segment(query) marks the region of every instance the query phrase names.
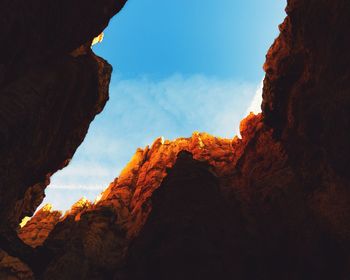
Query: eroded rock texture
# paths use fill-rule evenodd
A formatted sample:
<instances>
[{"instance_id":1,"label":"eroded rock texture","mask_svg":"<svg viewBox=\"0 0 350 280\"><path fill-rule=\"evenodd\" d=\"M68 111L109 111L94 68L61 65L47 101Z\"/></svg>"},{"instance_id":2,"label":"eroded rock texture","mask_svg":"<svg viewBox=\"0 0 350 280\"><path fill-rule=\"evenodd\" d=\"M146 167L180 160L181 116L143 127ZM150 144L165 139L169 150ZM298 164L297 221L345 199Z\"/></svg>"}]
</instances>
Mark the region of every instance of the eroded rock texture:
<instances>
[{"instance_id":1,"label":"eroded rock texture","mask_svg":"<svg viewBox=\"0 0 350 280\"><path fill-rule=\"evenodd\" d=\"M191 138L182 138L172 141L157 139L151 147L138 150L128 165L94 204L84 201L84 203L79 202L63 217L53 230L45 243L45 248L49 248L55 257L49 265L44 277L48 279L60 279L59 277L69 277L81 279L92 277L97 279L101 277L110 278L123 263L130 243L139 233L151 210L151 197L154 191L158 189L167 173L167 169L172 168L176 161L178 153L184 150L193 153L195 158L200 161L211 163L210 173L212 177L217 173L223 176L231 172L231 164L234 160L235 155L232 151L232 140L216 138L204 133L194 133ZM30 231L26 229L31 225L29 221L20 232L20 237L32 246L43 241L39 238L31 238ZM58 267L60 267L60 275L56 275ZM38 222L37 215L32 219ZM78 265L80 270L75 270Z\"/></svg>"},{"instance_id":2,"label":"eroded rock texture","mask_svg":"<svg viewBox=\"0 0 350 280\"><path fill-rule=\"evenodd\" d=\"M94 55L90 48L91 42L107 25L110 18L121 9L125 2L124 0L83 1L77 0L50 1L38 0L30 1L14 0L0 1L0 32L2 40L0 48L0 247L9 254L28 262L32 260L35 253L18 239L15 232L22 218L27 215L32 215L44 197L44 191L52 174L67 164L86 135L90 123L103 108L108 98L108 88L112 68L106 61Z\"/></svg>"},{"instance_id":3,"label":"eroded rock texture","mask_svg":"<svg viewBox=\"0 0 350 280\"><path fill-rule=\"evenodd\" d=\"M216 138L204 133L194 133L191 137L168 141L157 139L151 147L139 149L118 178L114 180L96 202L80 200L62 217L55 219L49 215L44 219L40 219L40 212L20 230L19 235L28 245L35 247L30 259L23 257L14 261L19 269L10 270L11 274L34 272L36 279L114 279L125 280L150 279L348 279L350 272L350 243L349 142L350 138L349 87L350 38L347 34L347 28L350 24L350 3L344 0L320 1L289 0L287 10L288 16L280 28L282 32L269 51L265 66L263 113L257 116L250 114L241 124L242 140L236 137L232 140ZM30 202L40 185L36 184L25 200ZM3 253L0 263L11 264ZM10 243L16 244L13 235ZM51 221L49 226L43 221ZM45 235L39 233L44 229Z\"/></svg>"},{"instance_id":4,"label":"eroded rock texture","mask_svg":"<svg viewBox=\"0 0 350 280\"><path fill-rule=\"evenodd\" d=\"M238 212L237 201L231 200L229 204L223 197L218 178L207 163L194 160L191 154L183 151L179 155L174 167L170 169L168 175L163 181L161 187L154 192L152 198L152 210L146 223L139 235L129 249L126 266L114 276L119 279L224 279L230 276L241 277L240 270L245 265L242 261L245 253L243 249L246 239L242 232L242 226Z\"/></svg>"},{"instance_id":5,"label":"eroded rock texture","mask_svg":"<svg viewBox=\"0 0 350 280\"><path fill-rule=\"evenodd\" d=\"M350 180L349 174L350 158L350 116L348 108L350 104L349 83L350 73L349 69L350 55L349 51L350 39L347 35L347 26L349 25L350 3L346 1L290 1L287 10L289 15L281 26L281 34L269 51L265 67L266 72L263 107L264 115L264 121L273 128L276 139L282 142L288 153L289 163L297 172L302 187L309 199L309 205L319 218L321 223L340 238L348 241L350 230L349 218Z\"/></svg>"},{"instance_id":6,"label":"eroded rock texture","mask_svg":"<svg viewBox=\"0 0 350 280\"><path fill-rule=\"evenodd\" d=\"M60 220L62 213L61 211L53 211L51 204L47 204L38 211L35 214L29 221L25 222L18 231L18 236L27 244L34 248L41 245L45 241L49 234Z\"/></svg>"},{"instance_id":7,"label":"eroded rock texture","mask_svg":"<svg viewBox=\"0 0 350 280\"><path fill-rule=\"evenodd\" d=\"M156 140L152 146L143 150L139 149L129 164L94 204L78 202L55 227L43 245L55 256L42 273L44 279L76 278L81 279L214 279L231 279L233 275L238 279L328 279L332 277L339 279L347 273L348 252L341 239L335 238L323 224L320 216L314 212L295 168L290 166L287 152L281 143L273 138L273 129L264 126L262 115L251 115L241 122L242 139L227 140L196 133L190 138L183 138L172 141Z\"/></svg>"},{"instance_id":8,"label":"eroded rock texture","mask_svg":"<svg viewBox=\"0 0 350 280\"><path fill-rule=\"evenodd\" d=\"M0 250L0 268L1 266L0 275L0 279L22 279L31 280L35 279L32 270L25 264L20 260L17 258L10 256L4 251Z\"/></svg>"}]
</instances>

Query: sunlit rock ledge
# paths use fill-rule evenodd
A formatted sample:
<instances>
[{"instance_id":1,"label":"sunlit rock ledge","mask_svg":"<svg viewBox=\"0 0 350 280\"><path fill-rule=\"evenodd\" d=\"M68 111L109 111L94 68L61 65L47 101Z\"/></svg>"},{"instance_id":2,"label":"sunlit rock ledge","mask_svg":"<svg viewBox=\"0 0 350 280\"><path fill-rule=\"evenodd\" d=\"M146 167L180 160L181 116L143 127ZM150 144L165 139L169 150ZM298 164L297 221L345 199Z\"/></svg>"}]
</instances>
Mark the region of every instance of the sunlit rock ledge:
<instances>
[{"instance_id":1,"label":"sunlit rock ledge","mask_svg":"<svg viewBox=\"0 0 350 280\"><path fill-rule=\"evenodd\" d=\"M207 133L194 132L190 138L179 138L172 141L166 140L162 137L155 140L153 144L143 149L139 148L119 175L93 203L82 197L62 216L61 211L53 211L51 205L44 205L32 218L26 217L19 231L19 237L30 246L35 247L42 244L56 224L63 221L68 217L74 216L74 221L79 221L80 217L84 212L95 211L104 207L111 207L116 211L118 218L116 223L128 233L128 238L134 238L144 224L151 209L151 204L148 203L153 193L160 185L167 174L167 170L173 167L180 151L189 151L195 160L208 163L212 168L212 172L219 178L228 177L233 171L250 137L259 127L258 123L261 123L261 114L257 115L251 114L241 122L240 131L242 138L227 139L213 136Z\"/></svg>"}]
</instances>

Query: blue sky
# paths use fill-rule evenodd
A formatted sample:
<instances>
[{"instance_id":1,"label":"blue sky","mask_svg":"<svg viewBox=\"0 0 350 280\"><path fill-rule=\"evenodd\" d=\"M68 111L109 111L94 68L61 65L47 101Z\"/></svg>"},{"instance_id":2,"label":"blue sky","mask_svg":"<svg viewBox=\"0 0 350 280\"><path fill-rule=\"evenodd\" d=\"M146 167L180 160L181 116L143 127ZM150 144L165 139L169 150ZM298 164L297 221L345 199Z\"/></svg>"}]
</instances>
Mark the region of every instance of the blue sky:
<instances>
[{"instance_id":1,"label":"blue sky","mask_svg":"<svg viewBox=\"0 0 350 280\"><path fill-rule=\"evenodd\" d=\"M284 9L287 0L214 0L129 0L125 7L111 22L106 30L103 42L93 47L95 53L108 60L114 69L110 90L110 100L104 110L91 125L87 137L76 153L69 166L52 177L51 184L46 190L47 197L43 203L52 203L56 209L66 210L77 200L83 196L93 200L119 173L134 153L136 149L152 143L154 139L160 136L170 139L191 135L193 131L205 131L221 137L232 137L236 134L239 122L247 113L253 102L259 104L260 87L264 74L262 68L267 50L278 33L278 26L285 16Z\"/></svg>"}]
</instances>

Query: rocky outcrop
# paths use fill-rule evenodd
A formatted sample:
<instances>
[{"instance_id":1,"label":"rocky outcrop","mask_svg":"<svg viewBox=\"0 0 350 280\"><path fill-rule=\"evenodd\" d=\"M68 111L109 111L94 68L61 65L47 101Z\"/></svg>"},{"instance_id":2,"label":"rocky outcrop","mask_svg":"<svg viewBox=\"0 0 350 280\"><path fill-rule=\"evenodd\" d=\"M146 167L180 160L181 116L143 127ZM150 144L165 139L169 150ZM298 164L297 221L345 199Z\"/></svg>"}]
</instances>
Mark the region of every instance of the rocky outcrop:
<instances>
[{"instance_id":1,"label":"rocky outcrop","mask_svg":"<svg viewBox=\"0 0 350 280\"><path fill-rule=\"evenodd\" d=\"M350 215L350 181L349 172L350 148L349 144L350 134L350 115L348 111L350 102L349 85L350 72L349 68L350 54L348 50L350 45L350 38L346 35L349 22L350 4L346 1L299 1L295 0L288 3L287 11L289 15L281 26L281 34L269 51L265 65L266 76L264 84L264 100L263 104L264 122L273 128L275 138L282 143L287 152L289 165L293 167L300 181L299 186L303 191L309 207L319 222L329 235L335 236L345 251L349 251Z\"/></svg>"},{"instance_id":2,"label":"rocky outcrop","mask_svg":"<svg viewBox=\"0 0 350 280\"><path fill-rule=\"evenodd\" d=\"M0 29L2 38L10 38L1 45L0 70L1 105L0 116L1 154L0 211L0 220L5 224L11 223L18 224L18 220L25 215L32 214L43 198L43 190L48 183L50 175L66 165L83 139L94 116L101 111L108 97L108 86L112 67L93 54L89 47L92 39L100 33L107 24L111 16L121 8L125 1L101 1L97 4L93 1L61 1L54 4L38 0L31 3L30 7L23 1L2 1L1 6L1 17L4 23ZM85 52L80 52L78 56L74 50L85 44Z\"/></svg>"},{"instance_id":3,"label":"rocky outcrop","mask_svg":"<svg viewBox=\"0 0 350 280\"><path fill-rule=\"evenodd\" d=\"M274 139L272 129L264 125L262 115L249 115L241 124L242 139L236 138L232 140L216 138L205 133L194 133L191 138L182 138L172 141L157 139L150 148L139 149L128 165L94 204L87 203L83 208L75 207L58 223L43 245L55 256L42 273L44 279L82 279L213 279L229 279L233 275L239 279L299 279L305 277L309 279L338 279L347 273L348 256L345 242L331 234L309 202L314 198L306 195L297 169L289 165L289 157L282 143Z\"/></svg>"},{"instance_id":4,"label":"rocky outcrop","mask_svg":"<svg viewBox=\"0 0 350 280\"><path fill-rule=\"evenodd\" d=\"M312 202L313 198L303 187L303 179L299 177L298 170L289 164L289 156L282 143L274 139L272 129L265 126L260 116L250 115L241 125L243 140L233 140L233 147L239 156L234 160L229 172L225 174L215 173L214 179L200 180L209 176L210 167L206 167L207 171L199 172L195 166L199 164L191 159L180 158L151 198L152 209L144 226L130 244L122 267L114 275L116 279L214 279L230 279L234 276L238 279L345 279L348 272L349 255L346 241L334 235L332 230L324 224L322 215L314 211ZM210 187L211 195L206 195L205 189Z\"/></svg>"},{"instance_id":5,"label":"rocky outcrop","mask_svg":"<svg viewBox=\"0 0 350 280\"><path fill-rule=\"evenodd\" d=\"M151 195L161 184L169 169L175 164L179 152L186 150L194 154L197 160L213 164L210 172L219 174L223 177L231 172L230 165L234 160L235 155L232 151L232 140L217 138L205 133L194 133L191 138L182 138L171 141L160 138L156 140L152 146L138 150L130 162L120 175L104 192L94 204L87 202L82 205L81 201L76 204L62 217L46 242L45 247L50 249L55 257L45 274L45 278L55 279L57 266L62 268L59 277L74 277L83 279L89 276L99 278L113 274L116 267L120 266L130 243L137 235L146 221L151 209ZM20 237L28 244L32 246L40 243L44 240L39 238L30 239L26 235L31 231L26 229L32 224L28 222L20 232ZM75 269L77 265L81 268L78 273ZM32 219L37 220L38 213Z\"/></svg>"},{"instance_id":6,"label":"rocky outcrop","mask_svg":"<svg viewBox=\"0 0 350 280\"><path fill-rule=\"evenodd\" d=\"M243 261L246 253L242 250L247 240L243 233L237 205L233 199L228 204L223 196L218 178L207 163L194 160L191 153L184 151L179 153L178 159L158 189L152 194L152 210L146 223L130 248L126 260L126 265L114 275L115 279L226 279L233 275L239 280L241 275L241 268L245 265ZM236 243L238 239L242 243Z\"/></svg>"},{"instance_id":7,"label":"rocky outcrop","mask_svg":"<svg viewBox=\"0 0 350 280\"><path fill-rule=\"evenodd\" d=\"M18 231L18 236L27 244L34 248L38 246L43 244L49 234L60 220L62 213L59 211L52 211L52 205L47 204L38 211L35 214L29 221L25 222Z\"/></svg>"},{"instance_id":8,"label":"rocky outcrop","mask_svg":"<svg viewBox=\"0 0 350 280\"><path fill-rule=\"evenodd\" d=\"M90 0L64 0L57 2L53 1L37 0L31 1L30 5L24 0L1 0L0 17L2 21L0 32L2 39L0 61L0 82L1 88L14 82L20 77L24 76L34 65L40 61L46 65L49 61L59 59L56 55L68 54L80 46L90 42L104 30L112 16L116 14L125 4L126 0L102 0L97 2Z\"/></svg>"},{"instance_id":9,"label":"rocky outcrop","mask_svg":"<svg viewBox=\"0 0 350 280\"><path fill-rule=\"evenodd\" d=\"M108 97L108 81L111 69L105 62L92 54L76 57L62 56L56 61L29 73L30 77L26 77L7 87L1 94L1 119L2 123L1 128L6 129L1 147L1 186L0 190L1 204L0 212L2 237L6 239L9 231L17 227L21 218L26 215L31 215L44 198L44 190L49 181L49 176L58 169L65 166L83 139L95 114L101 110ZM104 81L98 82L99 71L104 73ZM21 91L22 86L25 91Z\"/></svg>"},{"instance_id":10,"label":"rocky outcrop","mask_svg":"<svg viewBox=\"0 0 350 280\"><path fill-rule=\"evenodd\" d=\"M103 108L108 98L108 89L112 67L104 60L94 55L90 48L93 38L101 33L113 15L119 11L125 3L125 0L79 1L51 1L35 0L30 2L19 0L5 0L0 2L0 34L3 39L0 48L0 249L29 263L33 260L36 253L17 238L15 230L24 216L31 216L44 198L44 190L48 184L51 175L68 164L74 153L85 137L90 123Z\"/></svg>"},{"instance_id":11,"label":"rocky outcrop","mask_svg":"<svg viewBox=\"0 0 350 280\"><path fill-rule=\"evenodd\" d=\"M20 260L17 258L10 256L4 251L0 250L0 268L1 266L0 275L0 279L6 279L33 280L35 279L33 273L29 267Z\"/></svg>"},{"instance_id":12,"label":"rocky outcrop","mask_svg":"<svg viewBox=\"0 0 350 280\"><path fill-rule=\"evenodd\" d=\"M280 27L281 33L269 51L265 65L266 76L264 84L264 93L263 110L265 123L273 127L276 138L283 142L290 157L290 164L297 168L299 176L303 178L304 186L311 193L326 189L330 192L331 185L337 185L337 191L344 199L349 197L348 188L350 179L348 170L350 149L349 142L350 117L348 111L350 99L348 82L350 77L349 69L350 55L348 51L350 40L346 34L349 21L350 6L347 1L294 1L288 3L287 11L289 15ZM320 196L317 200L323 200L323 207L330 207L327 212L335 214L330 201L326 202ZM336 217L332 220L348 220L347 211L341 211L336 215L345 215ZM314 201L314 204L322 203ZM343 200L342 204L348 204Z\"/></svg>"}]
</instances>

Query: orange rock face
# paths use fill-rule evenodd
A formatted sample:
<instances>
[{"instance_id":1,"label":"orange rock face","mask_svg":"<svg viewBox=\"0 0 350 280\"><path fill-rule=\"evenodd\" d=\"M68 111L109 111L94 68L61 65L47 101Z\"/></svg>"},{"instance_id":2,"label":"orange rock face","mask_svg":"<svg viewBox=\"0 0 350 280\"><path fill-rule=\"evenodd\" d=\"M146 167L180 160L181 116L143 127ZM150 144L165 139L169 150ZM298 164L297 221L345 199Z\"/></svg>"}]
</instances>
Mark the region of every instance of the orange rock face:
<instances>
[{"instance_id":1,"label":"orange rock face","mask_svg":"<svg viewBox=\"0 0 350 280\"><path fill-rule=\"evenodd\" d=\"M50 207L45 206L35 214L33 218L19 231L19 235L23 241L32 246L36 246L43 243L46 238L41 238L32 230L43 224L50 224L51 231L58 221L63 221L68 217L74 217L74 221L79 221L82 214L89 211L94 212L104 208L112 208L118 215L116 224L127 232L127 236L131 239L135 237L145 222L151 209L149 202L153 192L159 187L164 178L167 174L167 169L171 169L175 163L179 152L183 151L187 151L193 154L195 159L202 162L206 162L212 166L212 172L219 177L224 177L231 173L238 154L234 152L232 141L229 139L217 138L206 133L199 133L195 132L190 138L181 138L171 141L158 138L151 146L144 149L138 149L128 164L122 171L119 177L115 179L101 195L101 197L94 203L82 199L75 203L69 211L62 217L60 212L56 211L52 212ZM250 119L260 119L260 116L250 115ZM246 136L246 131L242 131ZM242 141L237 139L237 143Z\"/></svg>"},{"instance_id":2,"label":"orange rock face","mask_svg":"<svg viewBox=\"0 0 350 280\"><path fill-rule=\"evenodd\" d=\"M132 238L137 234L146 220L151 208L148 202L151 197L153 192L158 188L167 173L166 171L174 165L179 151L187 151L193 154L196 160L207 162L213 166L213 172L220 176L230 173L230 166L233 161L234 155L230 139L225 139L217 138L205 133L194 133L191 138L182 138L172 141L164 140L160 138L155 141L151 147L147 147L143 150L139 149L130 162L120 175L104 192L100 200L95 207L108 206L118 210L118 222L126 231L129 237Z\"/></svg>"},{"instance_id":3,"label":"orange rock face","mask_svg":"<svg viewBox=\"0 0 350 280\"><path fill-rule=\"evenodd\" d=\"M222 201L218 203L226 206L221 210L225 215L230 212L233 218L240 213L255 219L249 212L256 207L255 203L271 195L275 195L272 185L265 189L266 172L270 172L270 176L284 177L285 182L291 181L294 175L285 176L280 174L286 163L286 157L280 143L275 142L272 138L272 131L263 125L262 116L250 114L241 124L241 131L242 139L236 138L232 140L217 138L205 133L195 133L189 138L182 138L170 141L160 138L155 141L152 146L144 149L139 149L117 179L115 179L103 193L99 200L92 204L84 200L79 201L65 215L54 228L44 246L54 252L55 258L44 273L44 278L55 279L58 267L64 267L60 275L67 277L75 273L75 266L82 267L77 276L83 277L96 273L95 268L99 267L107 273L115 273L114 267L120 267L126 260L130 267L134 262L128 258L129 248L133 241L143 235L142 230L145 225L152 210L152 196L162 184L169 171L173 169L180 152L186 151L193 155L193 160L208 165L207 171L203 171L203 176L213 176L217 182L218 195ZM258 181L262 188L263 197L256 198L252 194L254 181ZM226 199L233 195L245 206L232 214L229 209L236 208L236 198L227 204ZM241 229L238 235L243 235L242 230L235 217L231 224ZM201 192L191 194L201 199ZM31 244L31 240L22 238L26 243ZM264 158L256 162L256 156ZM233 257L239 264L243 261ZM224 230L233 231L230 226ZM219 227L223 227L225 223L221 222ZM30 222L22 229L25 231ZM207 201L210 210L211 202ZM38 243L44 240L33 240ZM229 247L236 248L232 243ZM102 277L99 273L95 277ZM213 238L218 238L216 233Z\"/></svg>"},{"instance_id":4,"label":"orange rock face","mask_svg":"<svg viewBox=\"0 0 350 280\"><path fill-rule=\"evenodd\" d=\"M79 200L62 218L52 212L41 210L19 231L19 237L25 242L33 247L41 244L45 241L43 231L47 237L47 229L53 229L50 237L44 245L54 251L59 250L58 244L66 246L78 238L81 245L84 249L82 254L91 260L90 266L94 266L97 262L106 269L119 264L126 255L129 245L139 233L146 222L152 208L152 195L159 187L167 175L168 170L172 169L177 159L178 154L182 151L190 152L195 160L208 164L211 173L222 182L222 191L226 192L224 186L240 159L245 146L249 144L247 140L256 130L255 124L261 123L261 115L251 115L242 122L241 131L244 139L227 139L217 138L205 133L195 133L189 138L181 138L171 141L158 138L151 146L144 149L138 149L129 163L121 173L119 177L114 180L102 194L98 201L91 203L85 200ZM54 277L56 265L68 265L73 267L67 269L67 275L71 273L76 263L82 257L76 256L74 263L71 258L68 262L64 253L46 273L47 278ZM92 273L86 267L86 273ZM113 253L110 251L117 246Z\"/></svg>"},{"instance_id":5,"label":"orange rock face","mask_svg":"<svg viewBox=\"0 0 350 280\"><path fill-rule=\"evenodd\" d=\"M235 138L234 140L215 137L209 134L196 132L189 138L180 138L172 141L161 138L156 139L150 148L148 145L145 149L138 149L130 161L118 177L106 189L95 203L91 203L84 199L79 200L60 220L64 220L68 216L75 216L75 220L79 220L80 215L85 211L95 210L100 208L109 207L115 209L118 214L118 224L126 230L130 238L135 236L144 223L151 208L147 206L152 194L159 186L167 174L167 169L171 169L175 163L179 152L183 151L187 151L193 154L194 159L199 161L209 163L212 167L212 171L218 178L230 176L247 144L247 140L260 126L256 124L261 124L261 115L250 114L241 124L241 132L244 139ZM45 207L37 212L31 220L42 220L43 213L56 216L56 212L50 212L51 208ZM20 232L32 224L29 221Z\"/></svg>"},{"instance_id":6,"label":"orange rock face","mask_svg":"<svg viewBox=\"0 0 350 280\"><path fill-rule=\"evenodd\" d=\"M350 233L349 144L349 90L350 40L346 30L350 24L350 6L347 0L318 1L314 0L289 0L287 10L288 16L280 28L281 33L269 51L264 68L266 72L263 97L263 113L256 116L252 114L242 121L240 129L242 138L226 139L217 138L204 133L194 133L191 137L168 141L158 138L151 147L139 149L126 167L95 203L81 199L62 217L56 212L40 210L19 232L19 236L34 248L26 246L8 231L0 235L0 246L6 253L0 255L0 275L15 275L28 272L29 266L38 279L112 279L127 280L166 279L170 280L189 279L347 279L350 274ZM15 209L1 209L4 216L11 212L14 221L26 211L30 212L41 198L46 182L37 184L21 193L21 199L15 199L17 192L4 193L3 202L9 197ZM103 67L99 67L99 85L105 88L108 83L103 73Z\"/></svg>"},{"instance_id":7,"label":"orange rock face","mask_svg":"<svg viewBox=\"0 0 350 280\"><path fill-rule=\"evenodd\" d=\"M19 229L18 234L21 239L27 244L35 248L43 243L49 234L55 226L59 221L62 214L60 211L52 211L52 207L49 203L40 209L23 227Z\"/></svg>"},{"instance_id":8,"label":"orange rock face","mask_svg":"<svg viewBox=\"0 0 350 280\"><path fill-rule=\"evenodd\" d=\"M78 201L55 226L43 246L53 252L54 258L42 273L45 279L54 279L60 269L60 277L112 277L124 279L180 279L187 279L187 271L196 271L196 277L210 279L216 275L223 277L234 274L240 279L263 277L274 279L284 278L293 273L298 277L305 273L325 279L331 276L334 269L339 269L339 275L345 273L343 251L334 235L347 238L346 225L341 232L336 220L333 225L323 223L325 212L321 207L327 207L328 191L305 198L305 189L300 187L303 183L298 176L298 169L290 165L289 156L282 142L275 140L273 130L264 124L262 115L251 115L243 120L240 127L242 138L222 139L203 133L195 133L189 138L182 138L170 141L159 138L149 147L138 150L118 178L113 181L94 204L84 200ZM301 263L288 262L275 265L282 258L302 259ZM204 258L189 267L185 264L194 261L183 256L191 253L193 258ZM189 152L194 158L179 160L178 155L185 151ZM207 266L217 258L223 258L223 263ZM335 213L327 212L328 218L339 213L339 208L334 205ZM312 203L319 197L325 198L320 206ZM197 235L200 227L206 227L204 235ZM208 241L217 244L211 249L207 249ZM328 263L328 267L314 268L321 263ZM214 250L221 252L212 260ZM78 273L74 268L78 266L82 269ZM336 197L339 202L347 199ZM318 260L313 259L315 254L319 255ZM186 259L185 263L179 262L181 258ZM194 246L189 252L187 246ZM259 263L249 263L259 259ZM222 274L223 266L227 274ZM33 242L43 243L42 239ZM164 257L158 260L157 254ZM23 239L29 244L33 241ZM187 227L194 227L194 232ZM162 263L159 269L158 262Z\"/></svg>"}]
</instances>

